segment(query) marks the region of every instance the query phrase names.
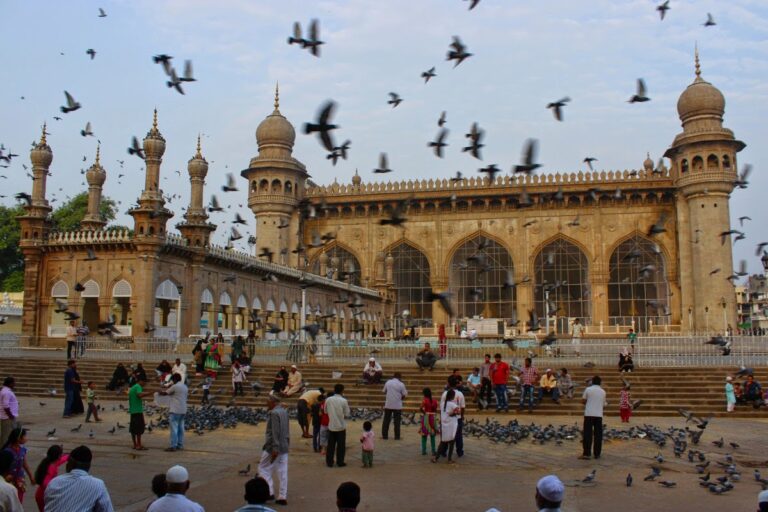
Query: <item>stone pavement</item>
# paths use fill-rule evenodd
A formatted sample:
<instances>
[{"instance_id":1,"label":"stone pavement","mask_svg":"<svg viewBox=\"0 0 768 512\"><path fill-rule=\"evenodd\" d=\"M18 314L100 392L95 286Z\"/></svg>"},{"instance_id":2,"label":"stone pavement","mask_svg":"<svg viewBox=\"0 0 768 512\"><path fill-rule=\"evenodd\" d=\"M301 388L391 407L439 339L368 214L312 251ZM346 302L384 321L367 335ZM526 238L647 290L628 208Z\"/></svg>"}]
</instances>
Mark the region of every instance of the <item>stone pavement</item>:
<instances>
[{"instance_id":1,"label":"stone pavement","mask_svg":"<svg viewBox=\"0 0 768 512\"><path fill-rule=\"evenodd\" d=\"M311 440L301 439L298 425L293 421L289 476L288 506L278 510L335 510L335 489L342 481L353 480L362 486L361 511L385 511L460 510L482 512L493 506L504 512L536 509L533 498L536 479L552 472L568 483L564 511L596 511L620 508L627 511L688 510L754 510L760 486L751 476L755 466L768 476L768 444L765 420L715 419L699 445L713 460L723 460L722 454L732 450L714 448L710 442L722 436L743 446L732 453L744 476L734 491L718 497L698 486L692 465L685 459L674 459L670 446L665 449L662 479L677 481L677 487L669 489L642 480L649 470L658 449L647 440L607 442L601 461L577 461L581 443L566 441L562 446L533 444L527 441L517 445L496 445L485 439L466 439L466 455L454 465L431 464L426 456L421 456L416 426L404 427L403 441L377 439L373 469L361 469L358 438L362 428L361 422L350 423L347 438L347 468L326 468L322 458L311 450ZM101 401L106 410L102 424L84 424L77 434L69 431L84 421L84 417L61 419L62 399L21 398L21 417L29 430L29 464L34 469L50 443L44 434L55 426L57 439L68 449L87 443L95 452L92 474L106 480L116 510L143 511L150 499L150 478L178 462L189 469L192 481L191 498L201 503L209 511L232 511L242 504L244 478L236 473L249 463L255 469L263 439L264 426L239 426L198 435L187 432L185 452L163 453L168 441L168 431L156 430L144 438L149 451L134 452L126 428L110 435L107 431L118 423L128 425L128 414L116 407L119 402ZM642 418L643 422L663 427L684 425L682 418ZM592 487L570 486L593 469L597 469L597 484ZM574 417L548 417L548 424L573 423ZM540 422L545 418L511 414L505 417ZM624 482L628 471L634 475L634 487L627 489ZM36 510L31 492L25 502L25 510ZM609 426L619 426L618 419L609 419ZM373 428L380 436L380 421L376 421ZM713 469L713 478L723 473Z\"/></svg>"}]
</instances>

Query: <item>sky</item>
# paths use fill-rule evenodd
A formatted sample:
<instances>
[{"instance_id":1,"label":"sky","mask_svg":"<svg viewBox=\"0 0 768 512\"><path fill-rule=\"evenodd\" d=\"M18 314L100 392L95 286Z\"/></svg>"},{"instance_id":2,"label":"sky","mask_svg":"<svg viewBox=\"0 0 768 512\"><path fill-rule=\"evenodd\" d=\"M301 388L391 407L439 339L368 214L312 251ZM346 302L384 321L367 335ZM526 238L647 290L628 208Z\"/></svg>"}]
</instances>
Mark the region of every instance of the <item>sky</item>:
<instances>
[{"instance_id":1,"label":"sky","mask_svg":"<svg viewBox=\"0 0 768 512\"><path fill-rule=\"evenodd\" d=\"M483 0L470 12L467 0L234 0L18 1L0 0L4 23L0 36L0 107L0 143L18 155L9 168L0 170L1 204L13 204L13 193L32 189L22 164L29 166L30 141L39 139L43 121L48 123L48 142L54 153L47 193L54 206L88 187L81 172L92 164L98 139L101 143L101 162L108 174L103 194L120 202L117 224L134 225L125 212L139 196L144 180L143 161L126 153L132 136L143 137L151 126L153 108L159 109L159 126L167 144L161 172L161 189L176 196L168 207L177 213L168 226L179 223L190 196L186 162L194 155L197 134L202 134L202 152L210 164L205 192L232 207L210 219L219 225L213 241L224 246L236 210L254 226L247 204L247 184L238 174L257 153L255 128L272 111L275 83L280 83L280 110L298 131L293 156L304 163L316 184L348 183L357 168L364 182L380 180L373 172L380 152L388 152L392 180L474 175L479 168L494 163L508 173L529 136L540 140L540 173L584 171L583 157L594 156L596 170L640 169L647 152L657 161L681 130L676 108L677 97L694 80L694 45L698 43L703 78L719 88L726 98L725 125L747 144L738 161L754 165L748 189L734 191L730 205L733 227L745 215L747 239L734 247L734 260L746 259L751 273L763 271L753 251L757 242L768 241L765 206L760 203L768 182L764 169L768 155L768 3L763 0L673 0L663 22L653 0L549 0L538 2ZM352 140L349 158L332 165L316 138L301 134L302 123L312 120L326 99L338 102L336 140ZM192 59L196 82L184 84L185 96L167 87L162 67L152 62L153 54L171 54L180 73L185 59ZM286 43L296 20L306 27L312 17L320 20L321 57ZM459 151L473 121L487 131L482 163ZM449 144L440 160L426 146L438 133L437 118L446 110ZM459 36L473 56L455 68L444 59L453 36ZM645 79L651 101L640 104L627 103L640 76ZM572 98L559 123L545 104L565 96ZM61 114L66 89L83 105L76 112ZM241 190L225 195L220 191L228 172L236 175ZM404 100L396 109L387 104L389 91L398 93ZM434 65L437 76L426 85L419 75ZM95 137L79 135L89 121ZM709 11L717 25L703 27ZM92 61L85 51L90 47L98 52Z\"/></svg>"}]
</instances>

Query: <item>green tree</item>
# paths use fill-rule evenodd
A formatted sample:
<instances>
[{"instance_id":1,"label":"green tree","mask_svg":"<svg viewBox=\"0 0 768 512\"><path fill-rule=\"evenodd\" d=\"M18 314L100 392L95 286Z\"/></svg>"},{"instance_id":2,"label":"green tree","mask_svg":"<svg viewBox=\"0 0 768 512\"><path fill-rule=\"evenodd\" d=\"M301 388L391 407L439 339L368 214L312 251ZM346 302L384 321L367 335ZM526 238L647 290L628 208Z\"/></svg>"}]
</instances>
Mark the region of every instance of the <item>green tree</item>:
<instances>
[{"instance_id":1,"label":"green tree","mask_svg":"<svg viewBox=\"0 0 768 512\"><path fill-rule=\"evenodd\" d=\"M52 212L53 229L60 231L70 231L80 229L80 224L87 212L88 200L88 196L87 192L82 192L60 206ZM100 207L100 212L102 220L109 222L115 219L117 210L115 202L111 199L103 196Z\"/></svg>"},{"instance_id":2,"label":"green tree","mask_svg":"<svg viewBox=\"0 0 768 512\"><path fill-rule=\"evenodd\" d=\"M19 292L23 291L24 287L24 270L16 270L10 274L3 280L1 285L2 291L13 292Z\"/></svg>"},{"instance_id":3,"label":"green tree","mask_svg":"<svg viewBox=\"0 0 768 512\"><path fill-rule=\"evenodd\" d=\"M7 207L0 205L0 281L3 285L3 289L9 291L18 291L5 288L5 281L16 272L23 271L24 261L22 253L19 249L20 233L20 227L17 218L20 215L24 214L24 209L20 206Z\"/></svg>"}]
</instances>

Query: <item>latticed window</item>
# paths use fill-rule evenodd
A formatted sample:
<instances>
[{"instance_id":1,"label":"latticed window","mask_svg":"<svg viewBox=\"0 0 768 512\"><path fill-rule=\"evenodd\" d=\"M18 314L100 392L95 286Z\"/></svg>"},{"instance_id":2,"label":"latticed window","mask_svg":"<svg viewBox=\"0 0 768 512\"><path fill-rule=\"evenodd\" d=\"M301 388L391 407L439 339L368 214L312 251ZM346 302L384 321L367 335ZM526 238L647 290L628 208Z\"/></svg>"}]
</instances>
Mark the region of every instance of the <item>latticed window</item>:
<instances>
[{"instance_id":1,"label":"latticed window","mask_svg":"<svg viewBox=\"0 0 768 512\"><path fill-rule=\"evenodd\" d=\"M361 281L361 268L358 260L352 253L342 247L335 245L326 252L328 258L328 262L326 271L327 275L322 277L327 277L332 278L334 274L340 279L355 285L360 285ZM314 261L311 271L316 274L320 273L319 255ZM335 262L334 258L338 258L338 265L334 266L332 262Z\"/></svg>"},{"instance_id":2,"label":"latticed window","mask_svg":"<svg viewBox=\"0 0 768 512\"><path fill-rule=\"evenodd\" d=\"M622 243L615 249L610 259L610 272L608 288L609 321L610 325L631 325L634 319L637 329L645 331L649 329L649 321L659 324L669 324L669 293L664 258L656 244L644 237L635 235Z\"/></svg>"},{"instance_id":3,"label":"latticed window","mask_svg":"<svg viewBox=\"0 0 768 512\"><path fill-rule=\"evenodd\" d=\"M471 318L477 316L488 318L512 318L515 305L515 288L503 287L509 271L511 278L513 271L513 261L507 250L495 241L483 236L477 236L457 249L451 261L449 285L457 318Z\"/></svg>"},{"instance_id":4,"label":"latticed window","mask_svg":"<svg viewBox=\"0 0 768 512\"><path fill-rule=\"evenodd\" d=\"M588 279L589 271L588 259L578 246L560 237L544 247L536 256L534 267L534 301L537 314L542 320L543 328L546 311L556 323L558 332L567 332L570 320L578 318L585 324L591 324L591 296ZM550 329L556 328L550 324Z\"/></svg>"},{"instance_id":5,"label":"latticed window","mask_svg":"<svg viewBox=\"0 0 768 512\"><path fill-rule=\"evenodd\" d=\"M402 314L403 310L408 310L413 320L417 322L423 322L427 325L432 325L432 302L428 299L431 291L429 263L426 256L420 251L407 243L403 243L392 249L391 254L394 259L393 272L394 287L397 299L395 327L397 336L401 333L404 325Z\"/></svg>"}]
</instances>

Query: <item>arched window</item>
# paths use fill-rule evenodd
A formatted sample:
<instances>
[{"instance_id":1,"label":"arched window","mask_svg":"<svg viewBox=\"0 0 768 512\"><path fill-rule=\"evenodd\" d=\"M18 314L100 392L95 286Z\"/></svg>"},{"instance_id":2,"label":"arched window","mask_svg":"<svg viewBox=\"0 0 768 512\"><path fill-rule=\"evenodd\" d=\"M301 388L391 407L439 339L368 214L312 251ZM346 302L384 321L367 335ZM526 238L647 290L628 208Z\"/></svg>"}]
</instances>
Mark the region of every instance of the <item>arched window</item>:
<instances>
[{"instance_id":1,"label":"arched window","mask_svg":"<svg viewBox=\"0 0 768 512\"><path fill-rule=\"evenodd\" d=\"M279 179L275 179L272 181L271 188L271 193L276 194L282 193L282 183Z\"/></svg>"},{"instance_id":2,"label":"arched window","mask_svg":"<svg viewBox=\"0 0 768 512\"><path fill-rule=\"evenodd\" d=\"M718 168L718 158L715 154L710 154L707 159L707 169L710 170L710 169L714 170Z\"/></svg>"},{"instance_id":3,"label":"arched window","mask_svg":"<svg viewBox=\"0 0 768 512\"><path fill-rule=\"evenodd\" d=\"M400 334L404 325L402 314L404 310L408 310L414 322L424 321L427 326L432 326L432 303L429 299L431 291L430 267L427 257L419 250L407 243L402 243L390 251L394 259L393 272L394 287L396 294L396 320L395 325L396 335Z\"/></svg>"},{"instance_id":4,"label":"arched window","mask_svg":"<svg viewBox=\"0 0 768 512\"><path fill-rule=\"evenodd\" d=\"M293 186L291 182L290 181L286 181L285 186L285 193L288 195L292 195L293 193Z\"/></svg>"},{"instance_id":5,"label":"arched window","mask_svg":"<svg viewBox=\"0 0 768 512\"><path fill-rule=\"evenodd\" d=\"M334 275L338 280L347 281L354 285L360 285L361 281L361 275L360 277L361 267L359 261L352 253L340 246L334 245L332 248L326 251L328 258L327 275L322 277L333 278ZM319 275L320 269L319 255L314 261L312 267L311 272ZM333 267L332 262L338 261L337 267Z\"/></svg>"},{"instance_id":6,"label":"arched window","mask_svg":"<svg viewBox=\"0 0 768 512\"><path fill-rule=\"evenodd\" d=\"M513 262L507 250L495 241L481 235L466 242L456 250L451 260L449 278L449 287L458 318L471 318L477 316L488 318L512 318L515 305L515 288L503 287L508 275L513 276Z\"/></svg>"},{"instance_id":7,"label":"arched window","mask_svg":"<svg viewBox=\"0 0 768 512\"><path fill-rule=\"evenodd\" d=\"M267 192L269 188L269 181L266 179L262 179L259 183L259 188L260 192Z\"/></svg>"},{"instance_id":8,"label":"arched window","mask_svg":"<svg viewBox=\"0 0 768 512\"><path fill-rule=\"evenodd\" d=\"M536 255L534 267L534 299L535 309L544 326L547 311L556 322L558 332L568 332L570 319L579 318L583 324L591 324L591 298L588 279L588 259L578 246L560 237L546 246ZM553 329L552 323L549 329Z\"/></svg>"},{"instance_id":9,"label":"arched window","mask_svg":"<svg viewBox=\"0 0 768 512\"><path fill-rule=\"evenodd\" d=\"M700 156L695 156L692 160L692 165L693 171L702 171L704 166L704 162L702 157Z\"/></svg>"},{"instance_id":10,"label":"arched window","mask_svg":"<svg viewBox=\"0 0 768 512\"><path fill-rule=\"evenodd\" d=\"M68 297L69 293L69 288L67 284L62 280L58 280L53 286L51 292L51 297L64 298Z\"/></svg>"},{"instance_id":11,"label":"arched window","mask_svg":"<svg viewBox=\"0 0 768 512\"><path fill-rule=\"evenodd\" d=\"M619 244L610 257L610 272L608 288L609 321L610 325L631 325L634 319L636 330L647 331L649 327L649 322L665 324L669 324L668 286L664 258L656 244L642 236L636 235Z\"/></svg>"},{"instance_id":12,"label":"arched window","mask_svg":"<svg viewBox=\"0 0 768 512\"><path fill-rule=\"evenodd\" d=\"M731 165L730 162L730 158L728 155L724 155L722 158L722 162L724 170L725 169L730 169Z\"/></svg>"},{"instance_id":13,"label":"arched window","mask_svg":"<svg viewBox=\"0 0 768 512\"><path fill-rule=\"evenodd\" d=\"M685 173L688 172L689 168L688 160L686 159L684 159L681 161L680 168L681 173Z\"/></svg>"}]
</instances>

